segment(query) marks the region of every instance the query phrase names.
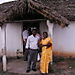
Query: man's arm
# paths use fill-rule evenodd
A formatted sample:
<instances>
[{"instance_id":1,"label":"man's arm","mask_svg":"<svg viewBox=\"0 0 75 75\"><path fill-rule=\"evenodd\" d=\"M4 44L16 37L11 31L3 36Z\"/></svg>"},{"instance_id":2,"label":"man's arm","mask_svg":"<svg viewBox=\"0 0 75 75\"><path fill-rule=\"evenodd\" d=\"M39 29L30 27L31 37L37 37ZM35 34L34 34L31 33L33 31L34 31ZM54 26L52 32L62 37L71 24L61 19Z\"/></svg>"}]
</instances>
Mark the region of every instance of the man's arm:
<instances>
[{"instance_id":1,"label":"man's arm","mask_svg":"<svg viewBox=\"0 0 75 75\"><path fill-rule=\"evenodd\" d=\"M26 43L26 47L24 48L28 49L29 47L29 42L30 44L29 38L29 36Z\"/></svg>"}]
</instances>

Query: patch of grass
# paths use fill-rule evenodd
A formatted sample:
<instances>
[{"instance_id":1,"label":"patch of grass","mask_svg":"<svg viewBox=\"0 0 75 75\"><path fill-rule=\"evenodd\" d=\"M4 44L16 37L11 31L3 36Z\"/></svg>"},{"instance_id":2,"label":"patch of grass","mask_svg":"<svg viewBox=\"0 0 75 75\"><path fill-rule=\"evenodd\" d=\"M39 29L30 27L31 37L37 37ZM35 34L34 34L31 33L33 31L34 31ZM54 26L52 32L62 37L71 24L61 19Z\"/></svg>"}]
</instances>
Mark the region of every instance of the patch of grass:
<instances>
[{"instance_id":1,"label":"patch of grass","mask_svg":"<svg viewBox=\"0 0 75 75\"><path fill-rule=\"evenodd\" d=\"M68 63L70 68L71 67L73 69L75 69L75 58L68 58Z\"/></svg>"},{"instance_id":2,"label":"patch of grass","mask_svg":"<svg viewBox=\"0 0 75 75\"><path fill-rule=\"evenodd\" d=\"M69 61L74 61L75 63L75 58L68 58Z\"/></svg>"},{"instance_id":3,"label":"patch of grass","mask_svg":"<svg viewBox=\"0 0 75 75\"><path fill-rule=\"evenodd\" d=\"M69 67L72 67L70 68L75 69L75 62L69 62L68 65L69 63Z\"/></svg>"},{"instance_id":4,"label":"patch of grass","mask_svg":"<svg viewBox=\"0 0 75 75\"><path fill-rule=\"evenodd\" d=\"M70 75L75 75L75 72L70 72Z\"/></svg>"},{"instance_id":5,"label":"patch of grass","mask_svg":"<svg viewBox=\"0 0 75 75\"><path fill-rule=\"evenodd\" d=\"M53 56L53 62L55 63L59 62L64 61L67 59L63 57L61 57Z\"/></svg>"},{"instance_id":6,"label":"patch of grass","mask_svg":"<svg viewBox=\"0 0 75 75\"><path fill-rule=\"evenodd\" d=\"M1 71L0 70L0 74L3 74L5 72Z\"/></svg>"}]
</instances>

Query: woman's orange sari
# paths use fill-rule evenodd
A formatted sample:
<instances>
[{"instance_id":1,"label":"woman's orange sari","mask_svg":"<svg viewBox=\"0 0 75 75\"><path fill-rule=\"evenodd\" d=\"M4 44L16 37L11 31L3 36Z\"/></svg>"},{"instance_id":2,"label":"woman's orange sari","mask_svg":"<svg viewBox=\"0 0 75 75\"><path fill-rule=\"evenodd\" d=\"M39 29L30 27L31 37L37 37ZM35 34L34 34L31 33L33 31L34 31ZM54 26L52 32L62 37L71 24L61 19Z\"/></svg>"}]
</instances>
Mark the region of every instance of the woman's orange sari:
<instances>
[{"instance_id":1,"label":"woman's orange sari","mask_svg":"<svg viewBox=\"0 0 75 75\"><path fill-rule=\"evenodd\" d=\"M50 62L52 62L52 46L47 48L45 45L44 47L42 47L42 50L40 63L40 69L41 73L48 73L48 67ZM49 37L45 38L47 39L42 39L40 43L43 45L44 45L48 44L49 42L52 43L52 39Z\"/></svg>"}]
</instances>

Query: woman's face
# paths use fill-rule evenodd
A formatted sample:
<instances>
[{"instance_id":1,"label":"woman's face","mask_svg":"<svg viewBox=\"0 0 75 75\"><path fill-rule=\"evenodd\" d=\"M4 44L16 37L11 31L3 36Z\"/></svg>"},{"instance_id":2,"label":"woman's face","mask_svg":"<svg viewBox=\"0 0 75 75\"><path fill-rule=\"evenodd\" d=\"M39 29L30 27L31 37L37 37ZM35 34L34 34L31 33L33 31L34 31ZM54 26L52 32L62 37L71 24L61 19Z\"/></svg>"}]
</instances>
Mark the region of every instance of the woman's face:
<instances>
[{"instance_id":1,"label":"woman's face","mask_svg":"<svg viewBox=\"0 0 75 75\"><path fill-rule=\"evenodd\" d=\"M43 34L43 38L47 38L48 36L48 35L45 31Z\"/></svg>"}]
</instances>

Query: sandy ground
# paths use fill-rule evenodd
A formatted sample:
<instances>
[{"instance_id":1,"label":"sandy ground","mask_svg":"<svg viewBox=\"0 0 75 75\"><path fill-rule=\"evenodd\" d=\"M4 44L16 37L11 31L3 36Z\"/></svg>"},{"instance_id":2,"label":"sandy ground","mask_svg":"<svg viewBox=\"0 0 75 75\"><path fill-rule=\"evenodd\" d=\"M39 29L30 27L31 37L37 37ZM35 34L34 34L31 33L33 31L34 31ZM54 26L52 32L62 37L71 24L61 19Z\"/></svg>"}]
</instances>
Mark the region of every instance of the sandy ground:
<instances>
[{"instance_id":1,"label":"sandy ground","mask_svg":"<svg viewBox=\"0 0 75 75\"><path fill-rule=\"evenodd\" d=\"M57 58L59 59L55 59L55 61L54 61L52 66L50 67L48 68L50 68L49 75L75 75L75 59L70 59L72 58L68 59L60 58L62 59ZM37 69L39 69L35 72L32 71L28 73L26 73L27 63L27 62L22 59L13 59L9 61L8 60L7 71L8 72L4 72L0 71L0 75L40 75L39 68L39 61L37 64Z\"/></svg>"}]
</instances>

